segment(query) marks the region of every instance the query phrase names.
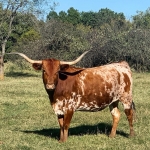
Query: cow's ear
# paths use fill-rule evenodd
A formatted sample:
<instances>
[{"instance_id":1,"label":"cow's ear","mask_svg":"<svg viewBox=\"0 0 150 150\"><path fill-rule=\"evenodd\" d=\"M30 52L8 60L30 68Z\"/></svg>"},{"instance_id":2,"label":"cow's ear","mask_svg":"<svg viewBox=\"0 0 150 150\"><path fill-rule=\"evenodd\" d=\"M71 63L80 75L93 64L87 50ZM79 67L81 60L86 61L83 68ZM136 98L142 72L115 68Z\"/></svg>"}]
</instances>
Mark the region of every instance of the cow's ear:
<instances>
[{"instance_id":1,"label":"cow's ear","mask_svg":"<svg viewBox=\"0 0 150 150\"><path fill-rule=\"evenodd\" d=\"M69 67L69 65L67 64L62 64L64 65L60 65L60 71L66 71Z\"/></svg>"},{"instance_id":2,"label":"cow's ear","mask_svg":"<svg viewBox=\"0 0 150 150\"><path fill-rule=\"evenodd\" d=\"M32 65L35 70L41 70L42 68L42 64L37 63L33 63Z\"/></svg>"}]
</instances>

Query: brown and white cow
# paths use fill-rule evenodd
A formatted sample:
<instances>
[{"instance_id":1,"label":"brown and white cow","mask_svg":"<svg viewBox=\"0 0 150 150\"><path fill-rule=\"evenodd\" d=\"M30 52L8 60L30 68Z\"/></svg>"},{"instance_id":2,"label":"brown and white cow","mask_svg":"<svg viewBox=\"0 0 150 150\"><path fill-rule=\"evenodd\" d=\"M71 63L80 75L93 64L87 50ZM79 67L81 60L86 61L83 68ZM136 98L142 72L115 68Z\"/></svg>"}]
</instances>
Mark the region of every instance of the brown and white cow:
<instances>
[{"instance_id":1,"label":"brown and white cow","mask_svg":"<svg viewBox=\"0 0 150 150\"><path fill-rule=\"evenodd\" d=\"M25 55L21 53L15 53L23 57L29 62L31 63L36 70L43 70L43 82L48 95L49 95L50 102L54 111L57 116L60 127L60 142L66 142L68 135L68 131L73 114L76 110L83 111L98 111L102 110L108 106L112 115L113 121L112 129L109 137L115 137L116 133L116 129L120 118L120 113L118 109L118 103L119 101L123 104L125 113L129 122L130 132L130 136L134 136L133 124L133 120L134 104L132 100L132 74L129 66L127 62L123 61L123 62L109 64L102 66L90 68L78 68L71 66L81 60L82 58L87 52L85 52L78 58L75 61L69 62L60 61L55 59L47 59L39 61L32 60Z\"/></svg>"}]
</instances>

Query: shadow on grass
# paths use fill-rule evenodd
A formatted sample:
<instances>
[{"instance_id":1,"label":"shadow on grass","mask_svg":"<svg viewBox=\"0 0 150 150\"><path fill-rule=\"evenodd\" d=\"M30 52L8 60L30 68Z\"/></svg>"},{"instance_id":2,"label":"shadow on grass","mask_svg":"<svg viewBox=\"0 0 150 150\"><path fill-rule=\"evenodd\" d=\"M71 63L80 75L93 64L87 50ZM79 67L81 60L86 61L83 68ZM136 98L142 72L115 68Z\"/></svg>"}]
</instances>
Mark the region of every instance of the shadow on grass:
<instances>
[{"instance_id":1,"label":"shadow on grass","mask_svg":"<svg viewBox=\"0 0 150 150\"><path fill-rule=\"evenodd\" d=\"M80 136L87 135L91 135L104 134L108 136L110 133L112 126L109 124L104 123L100 123L96 125L91 126L93 125L83 125L75 127L69 128L69 136L73 135ZM37 130L29 131L23 131L21 132L28 133L32 133L40 135L47 136L52 138L59 139L59 137L60 129L58 128L52 128L48 129ZM126 137L128 137L128 134L124 133L126 132L121 131L117 131L116 134Z\"/></svg>"},{"instance_id":2,"label":"shadow on grass","mask_svg":"<svg viewBox=\"0 0 150 150\"><path fill-rule=\"evenodd\" d=\"M17 72L9 72L11 73L6 73L6 77L15 77L15 78L17 77L21 78L22 77L40 77L38 76L40 75L31 73Z\"/></svg>"}]
</instances>

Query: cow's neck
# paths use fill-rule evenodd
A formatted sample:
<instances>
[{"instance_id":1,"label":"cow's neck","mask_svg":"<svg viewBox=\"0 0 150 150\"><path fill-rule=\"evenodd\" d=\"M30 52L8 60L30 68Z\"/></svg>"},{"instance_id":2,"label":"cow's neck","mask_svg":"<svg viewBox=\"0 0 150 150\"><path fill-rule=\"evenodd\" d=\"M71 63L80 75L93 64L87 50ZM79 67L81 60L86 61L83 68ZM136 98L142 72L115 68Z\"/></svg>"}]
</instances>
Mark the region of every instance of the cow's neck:
<instances>
[{"instance_id":1,"label":"cow's neck","mask_svg":"<svg viewBox=\"0 0 150 150\"><path fill-rule=\"evenodd\" d=\"M56 90L48 91L50 90L46 90L48 95L49 95L50 102L53 103L53 99L54 91Z\"/></svg>"}]
</instances>

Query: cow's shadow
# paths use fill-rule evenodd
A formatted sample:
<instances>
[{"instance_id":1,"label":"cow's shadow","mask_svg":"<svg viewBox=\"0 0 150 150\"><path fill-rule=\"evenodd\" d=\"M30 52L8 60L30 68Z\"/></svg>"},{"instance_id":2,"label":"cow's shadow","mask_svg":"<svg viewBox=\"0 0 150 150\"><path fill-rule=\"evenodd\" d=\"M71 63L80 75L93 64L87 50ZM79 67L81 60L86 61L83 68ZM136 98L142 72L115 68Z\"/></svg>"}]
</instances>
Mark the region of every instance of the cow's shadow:
<instances>
[{"instance_id":1,"label":"cow's shadow","mask_svg":"<svg viewBox=\"0 0 150 150\"><path fill-rule=\"evenodd\" d=\"M105 134L107 136L109 135L112 127L110 124L102 123L100 123L96 125L82 125L75 127L70 127L69 130L69 136L75 135L78 136L88 135ZM30 131L32 130L21 131L28 134L32 133L40 135L47 136L52 138L59 139L59 137L60 129L58 128L48 128L50 129L34 130ZM126 137L128 137L128 134L122 131L117 131L116 134Z\"/></svg>"}]
</instances>

